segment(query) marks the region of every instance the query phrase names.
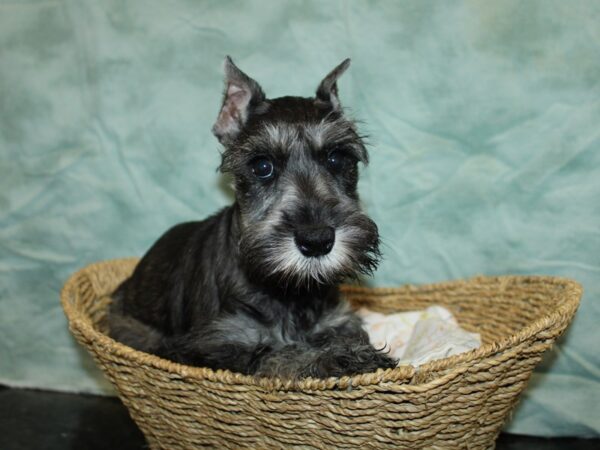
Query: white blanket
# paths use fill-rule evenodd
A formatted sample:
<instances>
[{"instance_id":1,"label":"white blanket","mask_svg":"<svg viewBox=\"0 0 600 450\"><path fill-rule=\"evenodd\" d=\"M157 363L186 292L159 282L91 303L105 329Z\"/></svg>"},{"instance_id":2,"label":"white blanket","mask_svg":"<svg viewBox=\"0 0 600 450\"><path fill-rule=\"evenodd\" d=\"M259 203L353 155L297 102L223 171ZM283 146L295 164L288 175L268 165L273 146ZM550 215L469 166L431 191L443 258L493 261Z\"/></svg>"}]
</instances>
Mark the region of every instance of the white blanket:
<instances>
[{"instance_id":1,"label":"white blanket","mask_svg":"<svg viewBox=\"0 0 600 450\"><path fill-rule=\"evenodd\" d=\"M430 361L440 359L478 348L481 344L480 334L466 331L460 327L451 312L441 306L430 306L427 310L390 314L382 314L363 308L358 311L359 316L363 319L364 326L368 333L372 344L377 348L384 348L389 351L391 357L397 358L400 365L409 365L418 366Z\"/></svg>"}]
</instances>

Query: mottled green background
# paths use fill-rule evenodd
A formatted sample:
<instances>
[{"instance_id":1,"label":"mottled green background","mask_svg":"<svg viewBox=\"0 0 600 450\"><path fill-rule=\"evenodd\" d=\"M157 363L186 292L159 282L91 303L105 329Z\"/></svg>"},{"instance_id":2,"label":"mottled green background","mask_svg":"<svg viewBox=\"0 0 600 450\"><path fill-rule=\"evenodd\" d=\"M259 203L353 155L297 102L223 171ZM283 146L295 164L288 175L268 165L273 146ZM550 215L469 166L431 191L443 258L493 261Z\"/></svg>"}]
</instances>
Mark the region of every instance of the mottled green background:
<instances>
[{"instance_id":1,"label":"mottled green background","mask_svg":"<svg viewBox=\"0 0 600 450\"><path fill-rule=\"evenodd\" d=\"M371 135L372 161L361 182L362 198L383 234L385 259L373 282L379 285L428 282L481 274L553 274L572 277L583 283L586 293L579 313L567 335L537 371L509 430L518 433L600 435L600 306L600 3L596 1L420 1L398 2L169 1L17 0L0 2L0 383L91 392L110 392L89 357L71 340L58 300L60 285L75 269L95 260L142 254L161 232L176 222L204 217L232 199L217 171L219 146L209 132L220 101L223 56L230 53L242 68L259 80L270 96L289 94L310 95L325 72L349 55L354 63L339 85L343 101L363 123L362 130Z\"/></svg>"}]
</instances>

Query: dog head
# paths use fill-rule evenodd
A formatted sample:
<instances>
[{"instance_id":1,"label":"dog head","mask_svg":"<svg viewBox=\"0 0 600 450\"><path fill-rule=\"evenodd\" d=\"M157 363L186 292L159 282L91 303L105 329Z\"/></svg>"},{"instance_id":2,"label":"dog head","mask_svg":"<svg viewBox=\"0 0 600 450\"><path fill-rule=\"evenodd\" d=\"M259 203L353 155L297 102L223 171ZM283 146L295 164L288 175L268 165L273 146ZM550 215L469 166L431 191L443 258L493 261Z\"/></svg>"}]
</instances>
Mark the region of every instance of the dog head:
<instances>
[{"instance_id":1,"label":"dog head","mask_svg":"<svg viewBox=\"0 0 600 450\"><path fill-rule=\"evenodd\" d=\"M268 100L260 85L237 68L229 57L225 61L225 90L222 107L212 131L225 148L222 157L221 171L232 173L240 220L240 250L247 267L253 274L266 279L275 277L287 285L334 284L345 278L371 273L375 269L379 255L377 225L361 211L357 192L358 164L368 162L367 151L353 121L345 117L338 97L337 80L349 66L350 60L346 59L325 77L318 86L315 97L308 98L287 96Z\"/></svg>"}]
</instances>

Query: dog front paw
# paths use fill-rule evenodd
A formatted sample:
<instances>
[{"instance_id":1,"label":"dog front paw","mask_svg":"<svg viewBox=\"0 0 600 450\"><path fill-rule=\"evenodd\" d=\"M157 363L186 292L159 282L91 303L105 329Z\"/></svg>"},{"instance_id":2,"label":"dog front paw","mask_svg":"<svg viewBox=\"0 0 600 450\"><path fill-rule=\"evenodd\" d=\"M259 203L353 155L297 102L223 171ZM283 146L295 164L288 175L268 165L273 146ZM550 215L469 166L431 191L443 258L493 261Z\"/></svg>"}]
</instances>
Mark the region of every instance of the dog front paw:
<instances>
[{"instance_id":1,"label":"dog front paw","mask_svg":"<svg viewBox=\"0 0 600 450\"><path fill-rule=\"evenodd\" d=\"M370 345L337 345L328 348L319 356L313 369L314 371L313 376L324 378L334 376L356 375L357 374L373 372L380 368L386 369L397 367L397 361L391 358L387 355L377 350Z\"/></svg>"}]
</instances>

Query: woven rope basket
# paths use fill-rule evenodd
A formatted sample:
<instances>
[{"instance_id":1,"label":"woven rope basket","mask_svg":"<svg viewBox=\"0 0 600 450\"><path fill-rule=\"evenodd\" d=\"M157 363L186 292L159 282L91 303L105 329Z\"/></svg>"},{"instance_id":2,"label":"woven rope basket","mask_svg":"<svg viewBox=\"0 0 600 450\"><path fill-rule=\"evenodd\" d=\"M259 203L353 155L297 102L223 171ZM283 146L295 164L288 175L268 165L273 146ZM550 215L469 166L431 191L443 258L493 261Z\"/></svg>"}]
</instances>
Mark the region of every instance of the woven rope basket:
<instances>
[{"instance_id":1,"label":"woven rope basket","mask_svg":"<svg viewBox=\"0 0 600 450\"><path fill-rule=\"evenodd\" d=\"M479 349L414 368L407 366L349 377L306 380L291 382L274 379L259 379L234 373L180 365L134 350L107 337L105 320L111 292L134 270L137 259L128 259L95 263L75 273L64 286L61 299L73 334L89 351L112 383L152 449L229 448L311 448L482 449L492 449L496 438L543 353L567 327L578 306L582 291L577 283L563 278L523 276L484 277L431 285L376 289L344 287L342 292L352 304L386 312L422 309L434 304L444 305L452 311L465 329L480 332L484 343Z\"/></svg>"}]
</instances>

